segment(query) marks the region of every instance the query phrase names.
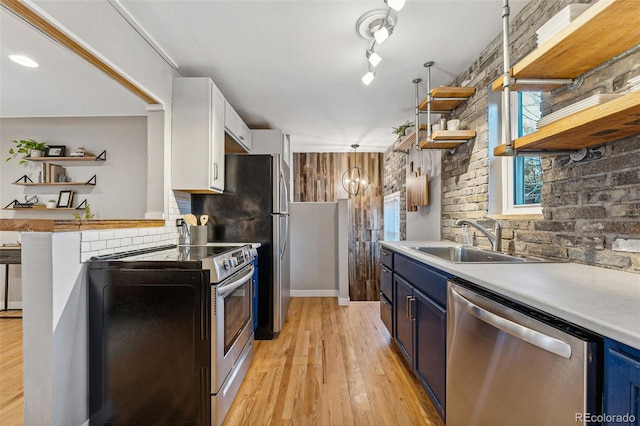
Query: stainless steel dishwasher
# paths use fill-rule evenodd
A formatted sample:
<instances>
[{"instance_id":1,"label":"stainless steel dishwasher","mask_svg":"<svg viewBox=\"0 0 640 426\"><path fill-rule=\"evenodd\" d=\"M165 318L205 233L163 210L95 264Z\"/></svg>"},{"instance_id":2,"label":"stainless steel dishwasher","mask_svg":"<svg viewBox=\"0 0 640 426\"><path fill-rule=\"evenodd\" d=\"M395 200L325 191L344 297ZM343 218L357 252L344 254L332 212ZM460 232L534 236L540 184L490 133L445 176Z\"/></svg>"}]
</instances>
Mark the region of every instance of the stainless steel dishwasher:
<instances>
[{"instance_id":1,"label":"stainless steel dishwasher","mask_svg":"<svg viewBox=\"0 0 640 426\"><path fill-rule=\"evenodd\" d=\"M446 412L447 426L575 425L584 423L585 413L599 414L601 395L600 390L602 341L601 337L553 317L478 288L448 281L448 316L446 386Z\"/></svg>"}]
</instances>

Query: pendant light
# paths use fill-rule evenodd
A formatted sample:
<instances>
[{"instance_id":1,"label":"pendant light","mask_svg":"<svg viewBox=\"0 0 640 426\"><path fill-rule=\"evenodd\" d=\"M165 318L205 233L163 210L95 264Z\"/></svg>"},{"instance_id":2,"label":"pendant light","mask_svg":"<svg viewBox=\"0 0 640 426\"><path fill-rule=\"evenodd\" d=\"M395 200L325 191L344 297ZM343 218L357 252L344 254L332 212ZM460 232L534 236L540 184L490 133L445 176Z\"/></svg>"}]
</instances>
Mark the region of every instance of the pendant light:
<instances>
[{"instance_id":1,"label":"pendant light","mask_svg":"<svg viewBox=\"0 0 640 426\"><path fill-rule=\"evenodd\" d=\"M369 177L365 170L357 166L356 150L359 146L357 143L350 146L354 149L354 160L353 162L354 166L347 169L342 176L342 187L350 194L356 196L363 194L367 190L369 183Z\"/></svg>"}]
</instances>

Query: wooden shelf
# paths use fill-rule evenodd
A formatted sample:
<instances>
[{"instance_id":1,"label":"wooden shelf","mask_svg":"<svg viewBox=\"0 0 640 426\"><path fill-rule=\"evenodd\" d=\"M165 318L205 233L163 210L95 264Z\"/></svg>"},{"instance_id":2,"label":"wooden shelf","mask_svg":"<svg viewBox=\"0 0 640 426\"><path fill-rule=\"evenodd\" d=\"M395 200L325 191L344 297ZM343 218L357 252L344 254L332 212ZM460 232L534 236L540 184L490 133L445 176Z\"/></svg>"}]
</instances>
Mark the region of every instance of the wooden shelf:
<instances>
[{"instance_id":1,"label":"wooden shelf","mask_svg":"<svg viewBox=\"0 0 640 426\"><path fill-rule=\"evenodd\" d=\"M576 77L637 45L640 40L640 0L599 0L549 40L530 53L511 68L511 75L515 78L544 79L571 79ZM524 90L549 91L561 85L554 84L538 86L519 85L511 85L511 91ZM502 90L503 77L501 76L492 83L493 91Z\"/></svg>"},{"instance_id":2,"label":"wooden shelf","mask_svg":"<svg viewBox=\"0 0 640 426\"><path fill-rule=\"evenodd\" d=\"M440 86L431 90L431 111L451 111L475 93L475 87L454 87ZM419 109L422 111L427 111L427 105L429 101L429 98L425 98L419 105Z\"/></svg>"},{"instance_id":3,"label":"wooden shelf","mask_svg":"<svg viewBox=\"0 0 640 426\"><path fill-rule=\"evenodd\" d=\"M545 125L535 132L513 141L513 148L519 151L562 150L576 150L605 143L625 137L640 134L640 90L625 95L600 105L589 108ZM505 145L500 145L494 149L494 155L498 156L505 155Z\"/></svg>"},{"instance_id":4,"label":"wooden shelf","mask_svg":"<svg viewBox=\"0 0 640 426\"><path fill-rule=\"evenodd\" d=\"M406 136L402 139L395 145L393 150L397 152L398 151L408 151L411 147L416 141L416 133L415 128L410 134ZM420 125L421 132L426 132L426 125Z\"/></svg>"},{"instance_id":5,"label":"wooden shelf","mask_svg":"<svg viewBox=\"0 0 640 426\"><path fill-rule=\"evenodd\" d=\"M100 161L97 156L72 157L41 157L33 157L35 158L27 157L23 158L28 161L41 162L46 162L69 161Z\"/></svg>"},{"instance_id":6,"label":"wooden shelf","mask_svg":"<svg viewBox=\"0 0 640 426\"><path fill-rule=\"evenodd\" d=\"M476 136L476 132L473 130L457 130L455 131L439 130L431 134L432 142L425 140L420 141L419 148L422 149L450 149L464 143Z\"/></svg>"},{"instance_id":7,"label":"wooden shelf","mask_svg":"<svg viewBox=\"0 0 640 426\"><path fill-rule=\"evenodd\" d=\"M40 182L42 183L36 182L31 182L27 183L21 182L13 182L14 185L29 186L86 186L95 186L95 184L84 182Z\"/></svg>"},{"instance_id":8,"label":"wooden shelf","mask_svg":"<svg viewBox=\"0 0 640 426\"><path fill-rule=\"evenodd\" d=\"M44 206L36 206L25 208L3 208L2 210L23 211L41 211L66 210L75 210L77 209L73 207L59 208L48 208L43 205Z\"/></svg>"}]
</instances>

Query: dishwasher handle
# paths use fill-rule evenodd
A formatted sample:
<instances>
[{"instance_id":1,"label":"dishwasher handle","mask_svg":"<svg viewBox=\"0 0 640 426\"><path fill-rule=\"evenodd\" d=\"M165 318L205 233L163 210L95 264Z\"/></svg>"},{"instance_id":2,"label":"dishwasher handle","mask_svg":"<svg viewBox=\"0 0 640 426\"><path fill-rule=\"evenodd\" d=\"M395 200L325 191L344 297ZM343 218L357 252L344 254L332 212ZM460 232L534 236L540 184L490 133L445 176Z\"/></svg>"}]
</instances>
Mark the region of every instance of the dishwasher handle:
<instances>
[{"instance_id":1,"label":"dishwasher handle","mask_svg":"<svg viewBox=\"0 0 640 426\"><path fill-rule=\"evenodd\" d=\"M491 312L473 303L458 293L455 289L451 288L450 293L453 299L465 308L465 310L477 318L492 326L501 330L521 340L525 341L542 349L567 359L571 359L571 346L567 343L563 341L526 327L509 320Z\"/></svg>"}]
</instances>

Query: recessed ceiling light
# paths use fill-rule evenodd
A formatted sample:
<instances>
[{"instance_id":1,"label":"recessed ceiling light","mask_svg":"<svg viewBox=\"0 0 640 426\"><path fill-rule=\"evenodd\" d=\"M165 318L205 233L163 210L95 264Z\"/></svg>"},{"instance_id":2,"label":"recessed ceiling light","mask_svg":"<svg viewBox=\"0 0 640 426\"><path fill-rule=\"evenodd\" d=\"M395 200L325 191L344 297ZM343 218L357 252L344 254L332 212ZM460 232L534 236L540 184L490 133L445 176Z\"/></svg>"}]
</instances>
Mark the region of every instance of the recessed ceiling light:
<instances>
[{"instance_id":1,"label":"recessed ceiling light","mask_svg":"<svg viewBox=\"0 0 640 426\"><path fill-rule=\"evenodd\" d=\"M31 59L25 56L21 55L9 55L9 59L10 59L14 62L27 67L34 68L39 67L38 63Z\"/></svg>"}]
</instances>

